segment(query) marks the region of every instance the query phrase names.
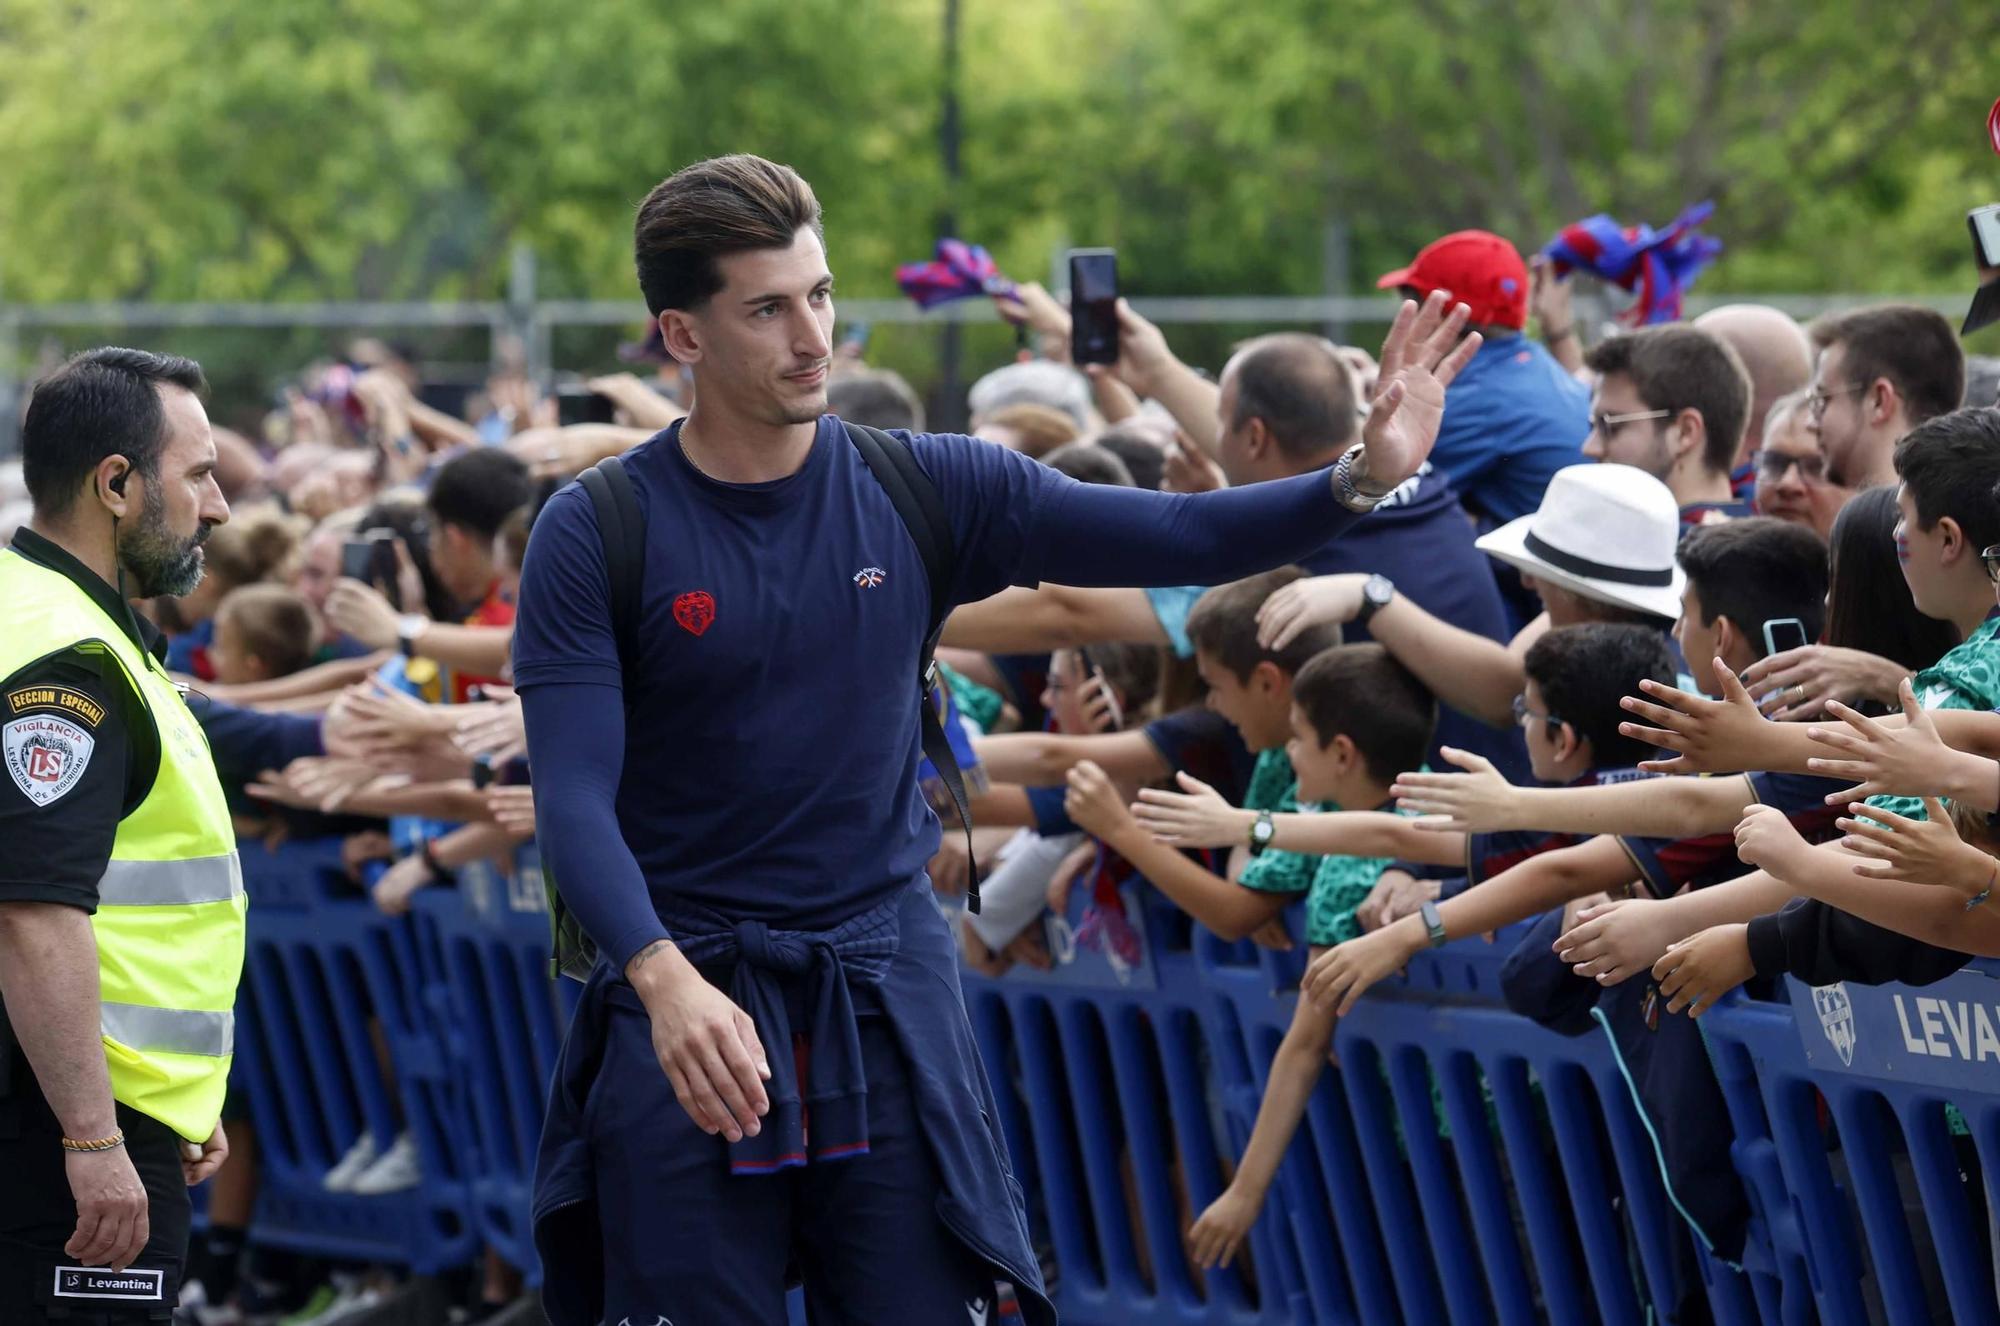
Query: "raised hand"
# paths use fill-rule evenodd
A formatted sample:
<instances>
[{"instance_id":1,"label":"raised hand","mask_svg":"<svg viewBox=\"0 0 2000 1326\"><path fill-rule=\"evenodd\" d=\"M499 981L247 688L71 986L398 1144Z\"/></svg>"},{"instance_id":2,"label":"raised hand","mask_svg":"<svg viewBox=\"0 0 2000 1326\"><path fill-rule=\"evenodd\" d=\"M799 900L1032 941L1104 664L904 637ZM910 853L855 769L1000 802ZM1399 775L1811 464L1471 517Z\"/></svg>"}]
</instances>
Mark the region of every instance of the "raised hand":
<instances>
[{"instance_id":1,"label":"raised hand","mask_svg":"<svg viewBox=\"0 0 2000 1326\"><path fill-rule=\"evenodd\" d=\"M1868 878L1904 881L1952 888L1970 898L1982 896L2000 878L2000 861L1961 840L1942 803L1932 796L1923 799L1928 819L1921 822L1885 809L1858 803L1849 806L1850 816L1835 823L1847 835L1842 847L1866 859L1853 867L1854 873Z\"/></svg>"},{"instance_id":2,"label":"raised hand","mask_svg":"<svg viewBox=\"0 0 2000 1326\"><path fill-rule=\"evenodd\" d=\"M1906 723L1898 730L1836 702L1827 707L1845 726L1808 728L1807 737L1839 754L1809 759L1808 768L1815 773L1854 782L1855 786L1825 798L1830 805L1884 795L1925 796L1948 789L1950 783L1940 780L1948 768L1963 760L1983 765L1990 776L1992 762L1954 750L1943 742L1929 713L1917 701L1911 681L1906 676L1898 686Z\"/></svg>"},{"instance_id":3,"label":"raised hand","mask_svg":"<svg viewBox=\"0 0 2000 1326\"><path fill-rule=\"evenodd\" d=\"M1362 602L1362 590L1368 577L1357 572L1313 577L1294 581L1273 592L1258 610L1257 621L1260 647L1274 652L1284 649L1300 634L1314 625L1327 623L1346 624L1358 615Z\"/></svg>"},{"instance_id":4,"label":"raised hand","mask_svg":"<svg viewBox=\"0 0 2000 1326\"><path fill-rule=\"evenodd\" d=\"M1639 687L1657 703L1627 696L1620 705L1654 726L1628 721L1620 724L1621 734L1677 754L1642 762L1640 769L1665 773L1734 772L1762 768L1760 746L1770 727L1741 682L1719 657L1713 665L1723 698L1717 701L1644 678Z\"/></svg>"},{"instance_id":5,"label":"raised hand","mask_svg":"<svg viewBox=\"0 0 2000 1326\"><path fill-rule=\"evenodd\" d=\"M1433 292L1420 309L1413 301L1405 301L1382 347L1377 391L1362 430L1363 455L1353 477L1357 487L1368 494L1384 494L1418 471L1437 439L1445 407L1445 390L1478 351L1482 338L1477 332L1460 338L1470 311L1464 303L1448 307L1444 291Z\"/></svg>"},{"instance_id":6,"label":"raised hand","mask_svg":"<svg viewBox=\"0 0 2000 1326\"><path fill-rule=\"evenodd\" d=\"M1516 822L1517 790L1487 759L1472 752L1442 747L1443 758L1467 772L1457 774L1416 772L1401 774L1391 788L1402 810L1427 817L1417 821L1422 828L1437 831L1487 832L1526 827Z\"/></svg>"},{"instance_id":7,"label":"raised hand","mask_svg":"<svg viewBox=\"0 0 2000 1326\"><path fill-rule=\"evenodd\" d=\"M1176 774L1182 793L1150 788L1139 790L1139 802L1131 809L1140 827L1162 842L1179 847L1232 847L1245 842L1256 814L1233 806L1211 787L1184 771Z\"/></svg>"}]
</instances>

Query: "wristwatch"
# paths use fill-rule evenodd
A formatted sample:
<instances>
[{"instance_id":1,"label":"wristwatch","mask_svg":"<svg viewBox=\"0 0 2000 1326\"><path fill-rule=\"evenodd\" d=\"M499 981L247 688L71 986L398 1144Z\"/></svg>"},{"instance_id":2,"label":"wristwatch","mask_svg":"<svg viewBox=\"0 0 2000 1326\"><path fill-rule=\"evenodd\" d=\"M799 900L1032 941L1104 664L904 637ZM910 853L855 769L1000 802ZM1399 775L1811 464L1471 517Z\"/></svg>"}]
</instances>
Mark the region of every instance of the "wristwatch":
<instances>
[{"instance_id":1,"label":"wristwatch","mask_svg":"<svg viewBox=\"0 0 2000 1326\"><path fill-rule=\"evenodd\" d=\"M1374 574L1367 579L1362 588L1361 606L1354 619L1355 626L1366 626L1373 616L1392 601L1396 592L1394 583L1384 575Z\"/></svg>"},{"instance_id":2,"label":"wristwatch","mask_svg":"<svg viewBox=\"0 0 2000 1326\"><path fill-rule=\"evenodd\" d=\"M415 657L415 641L431 623L429 618L421 613L411 612L398 615L397 621L397 634L401 651L405 657Z\"/></svg>"},{"instance_id":3,"label":"wristwatch","mask_svg":"<svg viewBox=\"0 0 2000 1326\"><path fill-rule=\"evenodd\" d=\"M1260 855L1270 844L1275 834L1275 826L1272 813L1267 809L1258 812L1249 832L1249 852L1252 857Z\"/></svg>"},{"instance_id":4,"label":"wristwatch","mask_svg":"<svg viewBox=\"0 0 2000 1326\"><path fill-rule=\"evenodd\" d=\"M1430 948L1442 947L1449 940L1437 902L1432 900L1426 900L1420 904L1419 915L1427 929Z\"/></svg>"},{"instance_id":5,"label":"wristwatch","mask_svg":"<svg viewBox=\"0 0 2000 1326\"><path fill-rule=\"evenodd\" d=\"M1393 492L1393 488L1378 494L1361 491L1354 482L1353 469L1355 462L1365 451L1365 443L1357 442L1345 451L1334 465L1332 477L1336 500L1347 509L1359 513L1370 512Z\"/></svg>"}]
</instances>

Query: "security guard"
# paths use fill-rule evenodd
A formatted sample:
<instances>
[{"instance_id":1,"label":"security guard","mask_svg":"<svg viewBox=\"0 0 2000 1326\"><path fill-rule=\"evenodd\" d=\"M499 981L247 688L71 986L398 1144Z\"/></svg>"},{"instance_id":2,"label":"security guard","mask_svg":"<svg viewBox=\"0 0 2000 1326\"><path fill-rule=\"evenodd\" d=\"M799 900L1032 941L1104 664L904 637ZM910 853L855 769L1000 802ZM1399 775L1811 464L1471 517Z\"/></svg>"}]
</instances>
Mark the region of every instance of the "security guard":
<instances>
[{"instance_id":1,"label":"security guard","mask_svg":"<svg viewBox=\"0 0 2000 1326\"><path fill-rule=\"evenodd\" d=\"M23 428L23 461L34 513L0 555L0 1000L0 1323L168 1321L177 1300L190 1223L189 1187L216 1171L228 1153L220 1116L233 1040L232 1009L242 962L245 902L229 816L204 736L163 666L160 632L134 614L128 599L188 593L202 574L201 541L229 512L213 475L217 453L198 394L205 385L199 365L182 358L108 347L79 355L35 387Z\"/></svg>"}]
</instances>

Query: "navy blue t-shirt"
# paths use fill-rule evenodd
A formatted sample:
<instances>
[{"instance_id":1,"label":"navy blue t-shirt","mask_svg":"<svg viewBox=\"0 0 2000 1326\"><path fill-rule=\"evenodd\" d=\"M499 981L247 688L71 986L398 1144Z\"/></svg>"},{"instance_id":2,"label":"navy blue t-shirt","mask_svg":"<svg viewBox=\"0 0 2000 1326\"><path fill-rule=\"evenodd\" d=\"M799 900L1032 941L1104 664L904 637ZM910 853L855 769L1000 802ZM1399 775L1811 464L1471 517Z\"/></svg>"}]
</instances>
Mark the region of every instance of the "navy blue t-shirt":
<instances>
[{"instance_id":1,"label":"navy blue t-shirt","mask_svg":"<svg viewBox=\"0 0 2000 1326\"><path fill-rule=\"evenodd\" d=\"M677 427L624 455L647 531L644 594L631 677L623 676L610 622L602 547L589 499L577 484L557 492L536 522L525 559L513 651L515 681L525 700L544 848L578 917L617 964L663 931L637 885L706 907L735 918L817 930L850 918L921 875L941 832L918 787L917 658L930 607L926 569L886 493L830 415L798 472L766 485L723 485L697 472L679 448ZM1359 518L1339 507L1326 473L1196 497L1081 485L1012 451L968 438L913 435L907 440L944 504L958 552L953 604L1049 578L1082 585L1180 583L1209 570L1228 580L1292 560ZM618 723L622 686L623 770L605 756ZM615 822L603 812L615 788ZM631 858L610 850L622 836Z\"/></svg>"}]
</instances>

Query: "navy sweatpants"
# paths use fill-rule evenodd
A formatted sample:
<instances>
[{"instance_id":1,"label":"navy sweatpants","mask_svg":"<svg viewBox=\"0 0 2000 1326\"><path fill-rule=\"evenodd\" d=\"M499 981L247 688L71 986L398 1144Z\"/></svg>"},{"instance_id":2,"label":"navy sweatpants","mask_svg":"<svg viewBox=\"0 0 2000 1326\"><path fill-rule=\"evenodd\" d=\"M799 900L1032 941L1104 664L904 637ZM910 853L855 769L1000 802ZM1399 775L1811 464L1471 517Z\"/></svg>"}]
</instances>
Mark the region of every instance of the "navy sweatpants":
<instances>
[{"instance_id":1,"label":"navy sweatpants","mask_svg":"<svg viewBox=\"0 0 2000 1326\"><path fill-rule=\"evenodd\" d=\"M879 1015L857 1017L868 1090L869 1153L764 1175L731 1175L724 1141L699 1130L679 1104L653 1052L646 1014L615 1003L610 1006L604 1060L585 1107L585 1127L592 1141L605 1256L605 1326L654 1326L661 1317L674 1326L784 1326L786 1269L795 1263L803 1279L812 1326L875 1326L887 1322L982 1326L998 1320L991 1269L951 1235L935 1211L939 1175L918 1126L903 1060L888 1025Z\"/></svg>"}]
</instances>

